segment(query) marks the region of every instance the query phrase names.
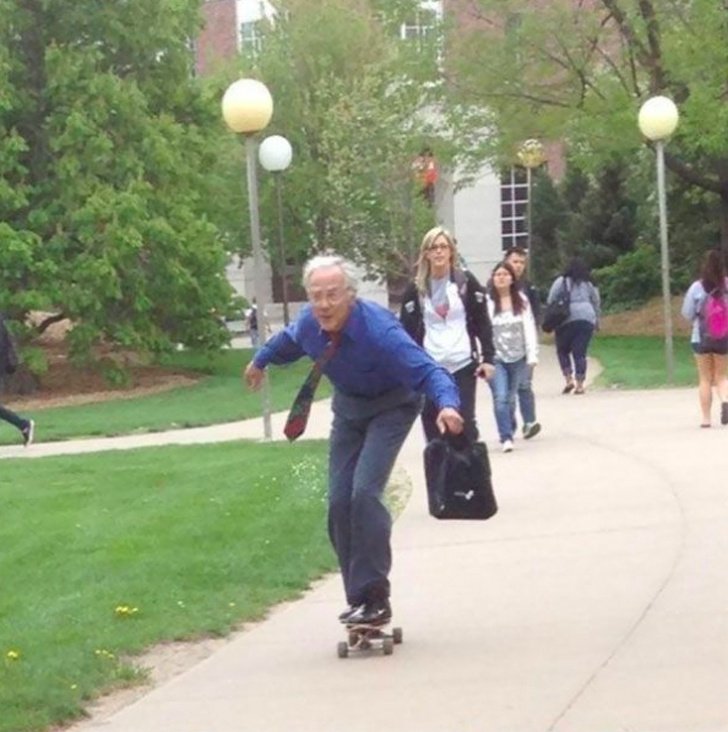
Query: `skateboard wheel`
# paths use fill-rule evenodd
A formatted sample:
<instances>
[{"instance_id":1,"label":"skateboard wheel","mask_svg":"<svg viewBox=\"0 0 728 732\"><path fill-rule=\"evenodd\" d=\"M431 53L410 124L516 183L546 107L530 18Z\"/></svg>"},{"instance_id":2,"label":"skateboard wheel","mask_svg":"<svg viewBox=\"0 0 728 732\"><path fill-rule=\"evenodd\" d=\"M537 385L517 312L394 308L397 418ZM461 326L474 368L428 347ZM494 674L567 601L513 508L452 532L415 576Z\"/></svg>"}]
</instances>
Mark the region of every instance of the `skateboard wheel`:
<instances>
[{"instance_id":1,"label":"skateboard wheel","mask_svg":"<svg viewBox=\"0 0 728 732\"><path fill-rule=\"evenodd\" d=\"M392 655L394 650L394 643L392 638L383 638L382 646L384 655Z\"/></svg>"},{"instance_id":2,"label":"skateboard wheel","mask_svg":"<svg viewBox=\"0 0 728 732\"><path fill-rule=\"evenodd\" d=\"M348 644L343 641L338 643L337 649L337 653L339 658L346 658L348 655Z\"/></svg>"},{"instance_id":3,"label":"skateboard wheel","mask_svg":"<svg viewBox=\"0 0 728 732\"><path fill-rule=\"evenodd\" d=\"M392 639L395 644L401 644L403 641L403 631L401 627L395 627L392 631Z\"/></svg>"}]
</instances>

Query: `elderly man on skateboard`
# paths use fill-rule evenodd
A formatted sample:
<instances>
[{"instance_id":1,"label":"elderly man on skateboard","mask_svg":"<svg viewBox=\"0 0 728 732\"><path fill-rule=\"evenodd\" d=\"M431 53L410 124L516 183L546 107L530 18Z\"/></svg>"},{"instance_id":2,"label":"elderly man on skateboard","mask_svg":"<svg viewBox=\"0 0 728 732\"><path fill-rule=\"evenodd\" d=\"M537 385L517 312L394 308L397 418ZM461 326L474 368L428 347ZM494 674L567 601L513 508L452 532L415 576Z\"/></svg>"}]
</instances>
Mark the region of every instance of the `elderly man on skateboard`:
<instances>
[{"instance_id":1,"label":"elderly man on skateboard","mask_svg":"<svg viewBox=\"0 0 728 732\"><path fill-rule=\"evenodd\" d=\"M461 433L463 425L457 388L448 371L436 364L406 333L394 315L377 304L357 297L357 280L354 265L337 255L314 256L305 266L303 278L309 301L292 324L267 340L244 371L249 388L259 388L267 364L287 364L307 355L315 361L314 370L327 375L334 388L329 458L329 535L339 560L348 606L338 619L345 624L385 624L390 621L391 517L381 499L397 455L421 408L422 393L438 406L437 425L441 432ZM307 410L302 411L288 439L295 439L303 430ZM309 389L309 403L314 387Z\"/></svg>"}]
</instances>

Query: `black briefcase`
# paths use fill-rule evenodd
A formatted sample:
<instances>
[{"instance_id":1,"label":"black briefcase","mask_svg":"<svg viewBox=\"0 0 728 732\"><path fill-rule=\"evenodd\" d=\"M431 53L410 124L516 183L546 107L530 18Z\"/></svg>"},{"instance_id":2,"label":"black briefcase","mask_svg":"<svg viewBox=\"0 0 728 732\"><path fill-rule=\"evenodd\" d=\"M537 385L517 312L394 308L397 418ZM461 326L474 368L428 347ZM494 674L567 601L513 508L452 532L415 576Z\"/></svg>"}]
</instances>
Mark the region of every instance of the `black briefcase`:
<instances>
[{"instance_id":1,"label":"black briefcase","mask_svg":"<svg viewBox=\"0 0 728 732\"><path fill-rule=\"evenodd\" d=\"M434 439L427 444L424 453L424 461L428 498L429 513L437 519L488 519L497 512L497 505L492 486L490 465L486 445L481 442L471 442L463 436L448 436Z\"/></svg>"}]
</instances>

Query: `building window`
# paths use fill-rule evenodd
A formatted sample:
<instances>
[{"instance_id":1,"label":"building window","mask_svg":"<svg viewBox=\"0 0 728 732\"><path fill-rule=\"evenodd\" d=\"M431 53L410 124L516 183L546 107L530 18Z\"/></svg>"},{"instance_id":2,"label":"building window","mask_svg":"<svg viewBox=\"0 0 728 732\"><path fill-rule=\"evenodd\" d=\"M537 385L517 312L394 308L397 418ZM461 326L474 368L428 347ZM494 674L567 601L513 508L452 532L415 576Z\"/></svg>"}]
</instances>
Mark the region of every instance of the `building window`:
<instances>
[{"instance_id":1,"label":"building window","mask_svg":"<svg viewBox=\"0 0 728 732\"><path fill-rule=\"evenodd\" d=\"M528 223L527 219L528 195L527 175L525 169L515 166L502 172L500 180L501 204L501 244L504 251L513 246L521 246L526 248L528 244Z\"/></svg>"},{"instance_id":2,"label":"building window","mask_svg":"<svg viewBox=\"0 0 728 732\"><path fill-rule=\"evenodd\" d=\"M262 37L260 32L259 21L252 21L250 22L245 22L241 24L240 34L241 50L245 53L250 53L254 55L258 54L262 48Z\"/></svg>"},{"instance_id":3,"label":"building window","mask_svg":"<svg viewBox=\"0 0 728 732\"><path fill-rule=\"evenodd\" d=\"M439 23L439 17L436 10L423 7L416 11L413 17L401 25L400 30L400 38L403 40L419 41L432 36L438 31Z\"/></svg>"}]
</instances>

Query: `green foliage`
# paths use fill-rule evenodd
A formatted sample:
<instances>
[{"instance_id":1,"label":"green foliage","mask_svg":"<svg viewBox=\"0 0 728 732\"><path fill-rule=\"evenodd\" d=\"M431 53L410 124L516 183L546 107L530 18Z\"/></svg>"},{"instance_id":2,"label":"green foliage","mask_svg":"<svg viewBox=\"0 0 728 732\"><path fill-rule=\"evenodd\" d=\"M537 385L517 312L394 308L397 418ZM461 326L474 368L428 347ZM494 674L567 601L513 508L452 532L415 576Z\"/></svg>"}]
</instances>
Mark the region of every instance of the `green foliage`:
<instances>
[{"instance_id":1,"label":"green foliage","mask_svg":"<svg viewBox=\"0 0 728 732\"><path fill-rule=\"evenodd\" d=\"M600 291L604 310L629 309L639 306L661 292L660 253L654 246L640 243L633 251L623 255L612 264L595 270L593 274Z\"/></svg>"},{"instance_id":2,"label":"green foliage","mask_svg":"<svg viewBox=\"0 0 728 732\"><path fill-rule=\"evenodd\" d=\"M594 173L587 172L575 164L570 164L564 179L556 186L544 172L535 175L533 190L533 241L535 281L542 286L552 281L572 257L579 255L593 268L604 267L614 263L624 253L632 251L635 244L638 230L638 209L629 183L635 167L629 162L615 159L610 165Z\"/></svg>"},{"instance_id":3,"label":"green foliage","mask_svg":"<svg viewBox=\"0 0 728 732\"><path fill-rule=\"evenodd\" d=\"M398 25L411 9L412 2L380 3L361 0L288 0L280 4L282 13L264 36L263 50L255 57L241 56L236 74L255 75L265 82L274 97L274 117L265 134L282 134L290 140L294 153L293 166L283 174L285 242L289 260L300 263L313 252L333 248L361 263L371 275L396 275L408 272L423 231L434 223L434 216L417 193L411 162L425 143L437 149L437 131L424 109L437 95L434 45L412 47L395 36ZM262 232L274 264L278 264L275 198L272 176L260 175ZM232 73L227 72L215 84L229 83Z\"/></svg>"},{"instance_id":4,"label":"green foliage","mask_svg":"<svg viewBox=\"0 0 728 732\"><path fill-rule=\"evenodd\" d=\"M224 445L169 447L92 455L3 462L0 572L4 590L0 595L0 732L35 732L80 716L87 701L107 689L141 680L144 674L135 667L134 655L159 642L225 635L242 622L260 619L271 605L297 596L310 582L336 566L325 529L326 473L326 443L313 441L290 445L237 442Z\"/></svg>"},{"instance_id":5,"label":"green foliage","mask_svg":"<svg viewBox=\"0 0 728 732\"><path fill-rule=\"evenodd\" d=\"M593 174L581 172L571 166L568 180L564 184L566 195L572 199L574 206L559 232L562 259L566 261L577 254L583 258L593 267L605 266L613 262L617 257L633 248L637 236L636 219L636 204L626 187L626 182L631 172L631 166L624 161L613 161ZM575 191L575 184L578 180L579 191Z\"/></svg>"},{"instance_id":6,"label":"green foliage","mask_svg":"<svg viewBox=\"0 0 728 732\"><path fill-rule=\"evenodd\" d=\"M638 109L647 97L662 93L674 99L680 110L680 124L667 146L667 166L690 186L708 193L719 205L712 211L722 222L722 245L728 252L728 170L724 162L728 153L728 104L725 93L725 70L728 66L728 15L723 4L708 0L669 3L647 0L637 3L620 3L604 0L584 6L571 0L552 0L535 10L529 0L473 0L463 9L464 21L450 46L450 63L458 83L451 85L453 128L460 133L463 146L494 162L511 164L519 144L530 137L566 141L570 158L587 171L596 172L615 159L639 158L644 145L637 123ZM478 148L471 147L472 138L479 132L484 139ZM486 110L482 112L463 117L463 110Z\"/></svg>"},{"instance_id":7,"label":"green foliage","mask_svg":"<svg viewBox=\"0 0 728 732\"><path fill-rule=\"evenodd\" d=\"M192 57L187 42L199 29L198 0L167 0L154 4L142 0L100 5L89 0L61 0L51 3L6 1L1 4L4 23L0 31L0 208L0 304L21 320L31 308L64 314L77 325L71 333L72 354L84 361L100 343L156 353L179 343L204 348L218 348L228 337L215 313L224 311L231 291L222 275L226 257L221 231L212 221L208 202L215 190L218 128L217 107L211 106L192 76Z\"/></svg>"},{"instance_id":8,"label":"green foliage","mask_svg":"<svg viewBox=\"0 0 728 732\"><path fill-rule=\"evenodd\" d=\"M562 195L550 177L543 171L539 170L534 173L532 192L532 236L530 257L532 270L531 280L542 289L548 286L553 279L562 269L561 257L559 252L558 233L563 226L568 213Z\"/></svg>"}]
</instances>

